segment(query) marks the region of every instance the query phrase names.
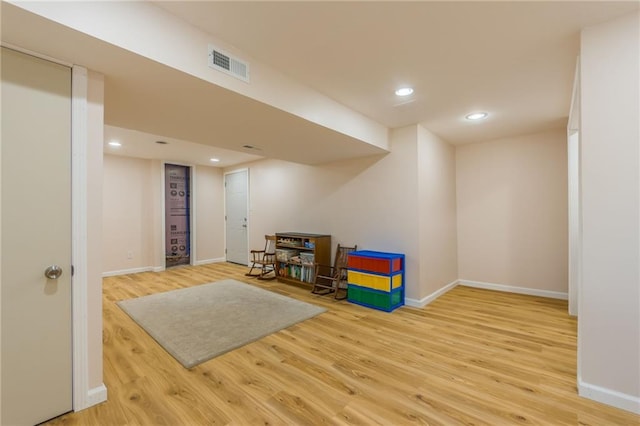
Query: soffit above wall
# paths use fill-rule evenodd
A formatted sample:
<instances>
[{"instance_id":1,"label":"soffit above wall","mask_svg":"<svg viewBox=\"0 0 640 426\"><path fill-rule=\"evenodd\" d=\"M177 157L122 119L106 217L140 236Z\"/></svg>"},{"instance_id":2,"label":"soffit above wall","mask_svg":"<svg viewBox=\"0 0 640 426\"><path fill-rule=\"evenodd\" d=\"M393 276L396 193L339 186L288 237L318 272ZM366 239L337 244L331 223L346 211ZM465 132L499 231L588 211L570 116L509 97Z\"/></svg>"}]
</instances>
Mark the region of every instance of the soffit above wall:
<instances>
[{"instance_id":1,"label":"soffit above wall","mask_svg":"<svg viewBox=\"0 0 640 426\"><path fill-rule=\"evenodd\" d=\"M9 3L2 2L2 42L17 46L67 62L80 65L105 75L105 124L189 142L213 146L256 156L274 158L307 164L316 164L385 153L385 150L353 137L307 120L298 116L167 66L36 15ZM255 146L260 150L246 150L245 145Z\"/></svg>"},{"instance_id":2,"label":"soffit above wall","mask_svg":"<svg viewBox=\"0 0 640 426\"><path fill-rule=\"evenodd\" d=\"M308 2L214 2L157 1L157 6L169 11L195 26L224 40L238 49L283 72L292 78L391 128L419 123L449 142L457 144L484 141L566 125L581 29L639 9L640 2L600 1L528 1ZM468 122L463 116L474 111L487 111L491 116L484 122ZM410 85L416 90L412 96L400 100L393 93L400 85Z\"/></svg>"}]
</instances>

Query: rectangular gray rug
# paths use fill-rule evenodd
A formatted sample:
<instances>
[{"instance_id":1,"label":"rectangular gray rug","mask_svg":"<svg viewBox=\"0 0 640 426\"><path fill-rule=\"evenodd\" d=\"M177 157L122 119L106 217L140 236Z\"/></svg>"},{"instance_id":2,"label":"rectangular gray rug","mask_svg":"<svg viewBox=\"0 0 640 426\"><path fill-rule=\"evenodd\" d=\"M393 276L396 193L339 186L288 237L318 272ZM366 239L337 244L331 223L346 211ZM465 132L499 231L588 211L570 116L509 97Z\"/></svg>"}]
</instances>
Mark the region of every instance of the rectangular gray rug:
<instances>
[{"instance_id":1,"label":"rectangular gray rug","mask_svg":"<svg viewBox=\"0 0 640 426\"><path fill-rule=\"evenodd\" d=\"M326 311L326 309L249 285L238 281L229 279L217 282L121 301L117 303L128 315L146 331L169 353L188 369L208 360Z\"/></svg>"}]
</instances>

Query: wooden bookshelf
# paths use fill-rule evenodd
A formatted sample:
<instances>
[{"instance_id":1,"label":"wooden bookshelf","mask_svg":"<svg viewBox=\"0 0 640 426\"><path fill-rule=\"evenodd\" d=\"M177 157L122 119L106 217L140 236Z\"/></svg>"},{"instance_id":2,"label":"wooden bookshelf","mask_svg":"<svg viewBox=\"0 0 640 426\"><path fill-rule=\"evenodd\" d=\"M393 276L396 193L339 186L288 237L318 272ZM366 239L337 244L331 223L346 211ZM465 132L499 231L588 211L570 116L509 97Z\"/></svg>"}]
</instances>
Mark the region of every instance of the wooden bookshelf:
<instances>
[{"instance_id":1,"label":"wooden bookshelf","mask_svg":"<svg viewBox=\"0 0 640 426\"><path fill-rule=\"evenodd\" d=\"M322 234L313 234L294 232L283 232L281 233L276 233L277 240L276 245L276 255L277 259L276 270L278 281L305 287L312 287L313 283L314 269L314 264L331 265L331 236Z\"/></svg>"}]
</instances>

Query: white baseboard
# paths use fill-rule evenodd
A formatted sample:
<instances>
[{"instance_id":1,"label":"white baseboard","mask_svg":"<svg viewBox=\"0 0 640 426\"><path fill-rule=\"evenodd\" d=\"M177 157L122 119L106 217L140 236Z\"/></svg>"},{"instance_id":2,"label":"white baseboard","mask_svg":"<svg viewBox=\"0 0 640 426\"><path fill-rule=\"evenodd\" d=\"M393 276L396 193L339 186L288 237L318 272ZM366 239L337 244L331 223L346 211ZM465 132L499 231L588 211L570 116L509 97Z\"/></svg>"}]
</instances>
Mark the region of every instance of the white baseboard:
<instances>
[{"instance_id":1,"label":"white baseboard","mask_svg":"<svg viewBox=\"0 0 640 426\"><path fill-rule=\"evenodd\" d=\"M520 287L500 284L481 282L460 279L457 284L465 286L491 290L514 293L550 298L568 300L568 293L560 292L536 289Z\"/></svg>"},{"instance_id":2,"label":"white baseboard","mask_svg":"<svg viewBox=\"0 0 640 426\"><path fill-rule=\"evenodd\" d=\"M105 385L101 383L101 385L88 391L87 399L88 407L107 401L107 389Z\"/></svg>"},{"instance_id":3,"label":"white baseboard","mask_svg":"<svg viewBox=\"0 0 640 426\"><path fill-rule=\"evenodd\" d=\"M75 400L73 410L76 412L80 411L103 402L107 401L107 389L104 383L99 386L88 390L84 398L80 398Z\"/></svg>"},{"instance_id":4,"label":"white baseboard","mask_svg":"<svg viewBox=\"0 0 640 426\"><path fill-rule=\"evenodd\" d=\"M455 280L440 289L429 295L428 295L421 299L417 299L405 298L405 305L413 307L421 308L429 304L435 300L439 297L457 286L459 282L458 280Z\"/></svg>"},{"instance_id":5,"label":"white baseboard","mask_svg":"<svg viewBox=\"0 0 640 426\"><path fill-rule=\"evenodd\" d=\"M145 272L162 272L167 269L163 266L148 266L146 267L132 268L130 269L118 270L103 272L102 277L106 277L122 275L138 273ZM199 260L194 263L194 265L201 265L214 263L227 262L225 257L218 258Z\"/></svg>"},{"instance_id":6,"label":"white baseboard","mask_svg":"<svg viewBox=\"0 0 640 426\"><path fill-rule=\"evenodd\" d=\"M106 277L122 275L138 273L155 271L154 267L149 266L147 267L143 267L111 271L103 272L102 277Z\"/></svg>"},{"instance_id":7,"label":"white baseboard","mask_svg":"<svg viewBox=\"0 0 640 426\"><path fill-rule=\"evenodd\" d=\"M216 263L226 262L226 257L218 257L220 258L207 259L201 260L197 260L195 263L195 265L202 265Z\"/></svg>"},{"instance_id":8,"label":"white baseboard","mask_svg":"<svg viewBox=\"0 0 640 426\"><path fill-rule=\"evenodd\" d=\"M582 380L578 380L578 392L579 396L586 398L621 409L629 411L636 414L640 414L640 397L637 397L622 393L598 386L583 382Z\"/></svg>"}]
</instances>

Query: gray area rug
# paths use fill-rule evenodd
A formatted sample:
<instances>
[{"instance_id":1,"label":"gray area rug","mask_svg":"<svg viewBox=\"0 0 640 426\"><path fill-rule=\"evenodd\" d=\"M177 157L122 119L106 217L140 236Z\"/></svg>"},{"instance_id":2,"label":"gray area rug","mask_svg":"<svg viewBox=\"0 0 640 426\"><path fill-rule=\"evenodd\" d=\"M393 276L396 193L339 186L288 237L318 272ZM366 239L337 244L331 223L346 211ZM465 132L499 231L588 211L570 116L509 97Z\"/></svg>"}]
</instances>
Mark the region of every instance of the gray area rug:
<instances>
[{"instance_id":1,"label":"gray area rug","mask_svg":"<svg viewBox=\"0 0 640 426\"><path fill-rule=\"evenodd\" d=\"M221 281L117 302L120 307L164 348L186 368L191 368L203 362L326 311L326 309L233 280Z\"/></svg>"}]
</instances>

